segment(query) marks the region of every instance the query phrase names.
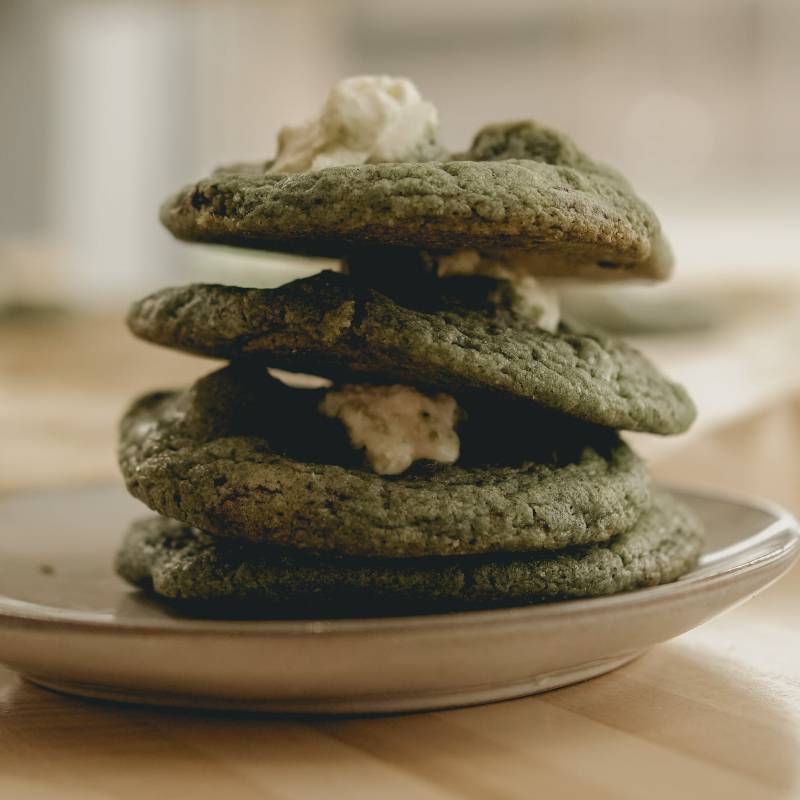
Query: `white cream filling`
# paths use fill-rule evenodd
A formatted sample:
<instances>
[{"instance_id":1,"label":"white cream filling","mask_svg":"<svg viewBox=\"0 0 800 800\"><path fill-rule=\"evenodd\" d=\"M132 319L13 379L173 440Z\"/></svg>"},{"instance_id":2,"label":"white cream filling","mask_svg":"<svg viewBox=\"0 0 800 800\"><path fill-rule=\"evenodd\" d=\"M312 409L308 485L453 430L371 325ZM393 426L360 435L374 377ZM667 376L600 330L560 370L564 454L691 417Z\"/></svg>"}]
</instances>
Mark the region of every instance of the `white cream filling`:
<instances>
[{"instance_id":1,"label":"white cream filling","mask_svg":"<svg viewBox=\"0 0 800 800\"><path fill-rule=\"evenodd\" d=\"M278 135L278 153L270 169L271 173L294 173L341 165L411 160L421 147L435 140L439 117L432 103L424 101L414 84L407 79L384 76L358 76L341 80L333 86L318 117L301 125L284 127Z\"/></svg>"},{"instance_id":2,"label":"white cream filling","mask_svg":"<svg viewBox=\"0 0 800 800\"><path fill-rule=\"evenodd\" d=\"M346 428L352 445L356 448L363 448L368 462L376 473L388 475L398 474L406 470L415 460L426 459L451 464L458 459L461 444L455 429L458 413L456 400L447 394L439 394L433 397L423 394L410 387L401 385L382 386L355 384L328 391L319 406L320 412L328 417L340 419Z\"/></svg>"},{"instance_id":3,"label":"white cream filling","mask_svg":"<svg viewBox=\"0 0 800 800\"><path fill-rule=\"evenodd\" d=\"M533 315L538 313L537 322L538 327L551 332L556 332L560 321L560 307L557 281L544 278L536 278L520 269L513 267L510 262L485 256L474 249L465 249L442 255L432 256L436 263L437 276L442 277L450 275L481 275L510 281L515 292L519 312Z\"/></svg>"}]
</instances>

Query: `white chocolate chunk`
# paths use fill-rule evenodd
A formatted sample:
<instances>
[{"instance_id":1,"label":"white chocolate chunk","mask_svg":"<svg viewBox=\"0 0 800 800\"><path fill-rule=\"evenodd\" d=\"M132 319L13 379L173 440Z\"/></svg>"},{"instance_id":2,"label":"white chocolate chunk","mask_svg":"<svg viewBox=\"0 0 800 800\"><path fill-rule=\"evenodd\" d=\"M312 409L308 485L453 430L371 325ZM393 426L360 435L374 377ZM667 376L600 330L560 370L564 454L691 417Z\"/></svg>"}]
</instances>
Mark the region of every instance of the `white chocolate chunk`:
<instances>
[{"instance_id":1,"label":"white chocolate chunk","mask_svg":"<svg viewBox=\"0 0 800 800\"><path fill-rule=\"evenodd\" d=\"M328 391L319 406L320 412L328 417L340 419L346 428L352 445L356 448L364 448L368 463L377 474L393 475L403 472L416 460L425 459L452 464L459 458L460 442L455 430L458 408L455 399L445 393L432 397L421 393L413 388L401 385L379 386L364 384L352 384Z\"/></svg>"},{"instance_id":2,"label":"white chocolate chunk","mask_svg":"<svg viewBox=\"0 0 800 800\"><path fill-rule=\"evenodd\" d=\"M269 171L273 173L293 173L344 165L412 160L426 145L435 141L439 118L436 109L431 103L424 101L414 84L407 79L384 76L359 76L341 80L333 86L318 117L301 125L284 127L278 135L278 153Z\"/></svg>"}]
</instances>

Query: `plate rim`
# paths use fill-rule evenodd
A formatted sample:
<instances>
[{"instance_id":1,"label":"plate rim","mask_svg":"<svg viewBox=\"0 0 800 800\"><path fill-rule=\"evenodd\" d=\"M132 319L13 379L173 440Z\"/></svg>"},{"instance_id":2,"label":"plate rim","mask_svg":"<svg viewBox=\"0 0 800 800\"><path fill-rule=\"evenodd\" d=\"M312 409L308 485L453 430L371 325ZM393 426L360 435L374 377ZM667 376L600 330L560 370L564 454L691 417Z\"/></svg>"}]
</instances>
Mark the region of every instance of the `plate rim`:
<instances>
[{"instance_id":1,"label":"plate rim","mask_svg":"<svg viewBox=\"0 0 800 800\"><path fill-rule=\"evenodd\" d=\"M784 543L745 561L715 568L703 566L671 583L600 597L555 601L542 604L405 616L328 619L277 620L216 620L173 618L143 621L109 620L104 612L68 610L21 601L0 595L0 629L25 629L127 636L225 636L248 637L269 635L283 638L326 637L430 631L434 632L457 625L462 628L496 623L525 625L542 620L558 620L566 616L572 619L634 606L638 609L660 603L664 597L678 599L709 586L724 586L744 574L757 572L783 562L785 566L775 580L788 570L800 555L800 524L792 513L776 502L730 491L715 489L689 488L668 483L658 483L662 487L682 497L692 497L742 506L773 516L773 521L754 534L714 553L734 548L743 552L763 542L784 535ZM61 486L45 487L0 493L0 502L30 495L117 487L117 482L104 481Z\"/></svg>"}]
</instances>

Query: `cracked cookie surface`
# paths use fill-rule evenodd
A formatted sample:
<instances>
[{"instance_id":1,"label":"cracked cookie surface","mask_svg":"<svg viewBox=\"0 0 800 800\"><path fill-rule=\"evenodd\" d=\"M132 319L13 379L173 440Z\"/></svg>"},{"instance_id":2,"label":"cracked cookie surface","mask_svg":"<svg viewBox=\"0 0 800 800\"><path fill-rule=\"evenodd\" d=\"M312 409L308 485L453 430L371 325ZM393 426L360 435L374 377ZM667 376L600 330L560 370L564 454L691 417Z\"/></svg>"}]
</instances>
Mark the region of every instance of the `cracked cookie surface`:
<instances>
[{"instance_id":1,"label":"cracked cookie surface","mask_svg":"<svg viewBox=\"0 0 800 800\"><path fill-rule=\"evenodd\" d=\"M217 538L160 516L133 523L116 558L116 570L127 580L171 599L243 602L264 610L306 609L314 614L333 613L341 606L350 614L434 610L443 607L476 607L554 599L607 595L672 581L694 567L703 543L700 524L683 504L663 493L656 494L653 505L643 513L634 528L606 543L571 549L565 552L397 560L340 558L296 553Z\"/></svg>"},{"instance_id":2,"label":"cracked cookie surface","mask_svg":"<svg viewBox=\"0 0 800 800\"><path fill-rule=\"evenodd\" d=\"M469 151L449 161L374 164L332 167L313 172L284 175L267 173L270 162L226 167L173 195L161 207L161 221L179 239L339 257L362 247L397 246L442 250L473 248L489 253L501 250L525 251L532 273L611 279L630 277L664 279L669 273L673 260L655 215L618 172L583 155L568 137L531 121L488 126L478 133Z\"/></svg>"},{"instance_id":3,"label":"cracked cookie surface","mask_svg":"<svg viewBox=\"0 0 800 800\"><path fill-rule=\"evenodd\" d=\"M439 465L421 462L400 476L382 477L355 462L338 423L315 412L318 395L308 390L292 390L239 364L212 374L187 391L150 394L137 401L121 421L119 462L130 493L158 512L215 534L297 548L366 556L419 556L552 549L604 540L630 529L649 502L649 482L643 464L614 431L547 414L542 417L517 409L529 422L528 429L516 429L513 414L497 414L495 419L481 419L479 409L461 431L465 464ZM500 460L504 450L514 454L514 462Z\"/></svg>"},{"instance_id":4,"label":"cracked cookie surface","mask_svg":"<svg viewBox=\"0 0 800 800\"><path fill-rule=\"evenodd\" d=\"M616 429L672 434L686 430L695 418L695 408L684 387L667 380L645 356L623 342L601 334L580 332L564 325L554 334L538 328L534 319L501 307L493 313L472 309L428 310L408 308L340 273L324 272L269 290L202 284L161 290L134 304L127 318L133 334L155 343L201 355L231 360L249 358L269 366L346 381L394 382L431 388L453 394L482 391L525 399L588 421Z\"/></svg>"}]
</instances>

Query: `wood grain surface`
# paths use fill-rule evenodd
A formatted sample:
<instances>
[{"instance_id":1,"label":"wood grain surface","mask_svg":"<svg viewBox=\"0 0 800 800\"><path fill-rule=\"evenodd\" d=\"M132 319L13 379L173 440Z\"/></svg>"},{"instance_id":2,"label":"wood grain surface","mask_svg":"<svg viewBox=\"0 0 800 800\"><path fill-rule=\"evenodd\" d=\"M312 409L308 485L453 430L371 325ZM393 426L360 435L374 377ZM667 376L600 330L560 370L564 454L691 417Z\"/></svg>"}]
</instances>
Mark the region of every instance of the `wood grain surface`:
<instances>
[{"instance_id":1,"label":"wood grain surface","mask_svg":"<svg viewBox=\"0 0 800 800\"><path fill-rule=\"evenodd\" d=\"M277 719L145 709L88 702L39 690L0 668L0 799L43 798L407 798L800 798L800 569L796 569L749 604L650 652L617 672L580 685L526 699L454 711L381 718L322 720ZM180 384L208 370L208 363L131 342L116 318L61 318L1 323L0 330L0 491L113 477L115 420L131 396L155 386ZM689 485L728 489L768 497L800 513L800 399L787 399L726 427L704 433L653 466L658 477Z\"/></svg>"}]
</instances>

